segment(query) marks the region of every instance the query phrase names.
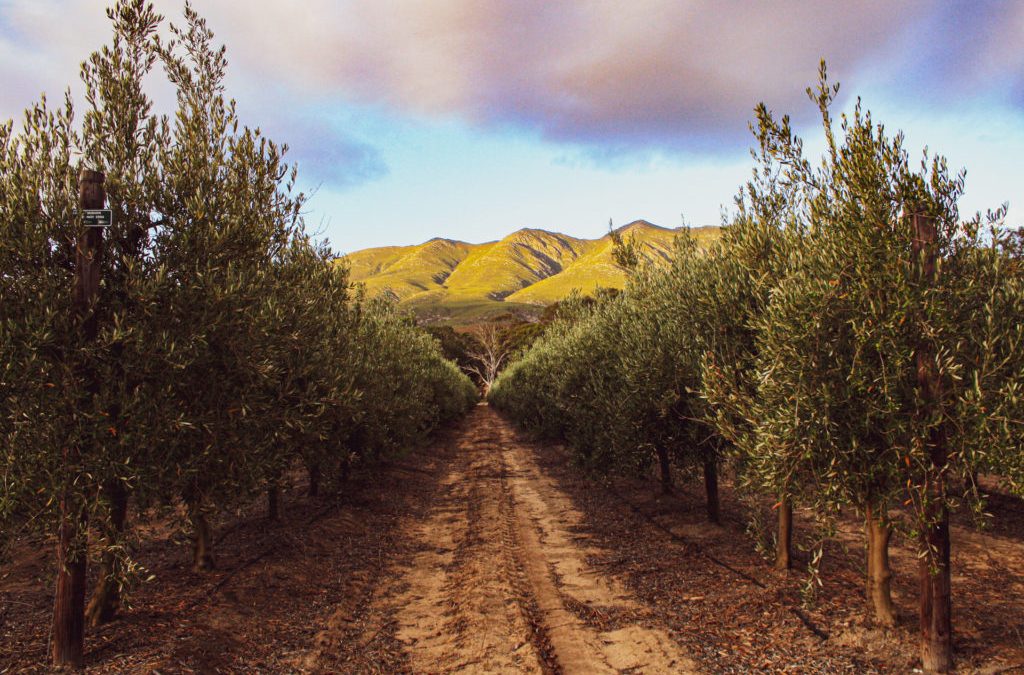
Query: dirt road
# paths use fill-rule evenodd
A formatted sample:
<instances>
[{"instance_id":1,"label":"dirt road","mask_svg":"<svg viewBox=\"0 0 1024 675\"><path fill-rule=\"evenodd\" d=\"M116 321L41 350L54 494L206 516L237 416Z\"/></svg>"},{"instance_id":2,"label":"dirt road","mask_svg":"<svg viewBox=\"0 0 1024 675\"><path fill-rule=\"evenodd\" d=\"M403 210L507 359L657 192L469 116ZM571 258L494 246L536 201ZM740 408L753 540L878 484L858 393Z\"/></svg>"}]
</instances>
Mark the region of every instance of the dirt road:
<instances>
[{"instance_id":1,"label":"dirt road","mask_svg":"<svg viewBox=\"0 0 1024 675\"><path fill-rule=\"evenodd\" d=\"M897 629L874 627L864 608L861 521L847 513L824 551L821 586L806 604L804 567L814 546L813 514L797 510L797 571L778 574L757 553L746 530L751 513L724 482L722 526L705 522L701 481L680 475L675 495L663 496L656 482L643 476L595 481L573 466L570 453L557 444L532 442L487 406L479 406L467 417L399 459L366 468L317 498L307 497L304 474L294 473L277 521L268 521L263 498L217 518L216 570L193 572L176 518L158 514L134 514L132 549L155 580L134 589L131 606L119 619L87 633L86 664L89 673L291 673L659 673L714 672L903 673L917 666L916 561L913 542L900 538L892 548L894 598L901 614ZM962 515L954 519L955 650L963 672L1012 672L1024 665L1024 501L993 490L987 500L993 527L979 534ZM0 672L47 672L46 648L51 606L50 540L22 539L0 565ZM768 503L759 506L763 518L772 514Z\"/></svg>"},{"instance_id":2,"label":"dirt road","mask_svg":"<svg viewBox=\"0 0 1024 675\"><path fill-rule=\"evenodd\" d=\"M388 629L404 652L411 671L424 673L513 672L613 673L618 672L683 673L697 671L685 652L664 629L653 626L643 609L620 585L587 563L598 551L577 531L581 515L573 509L571 500L540 472L529 447L518 443L509 424L484 404L472 412L456 442L456 452L445 469L430 510L401 524L402 537L414 545L411 554L395 561L372 598L364 640ZM325 648L302 665L311 670L330 669L332 650ZM318 639L325 645L337 644L330 627Z\"/></svg>"}]
</instances>

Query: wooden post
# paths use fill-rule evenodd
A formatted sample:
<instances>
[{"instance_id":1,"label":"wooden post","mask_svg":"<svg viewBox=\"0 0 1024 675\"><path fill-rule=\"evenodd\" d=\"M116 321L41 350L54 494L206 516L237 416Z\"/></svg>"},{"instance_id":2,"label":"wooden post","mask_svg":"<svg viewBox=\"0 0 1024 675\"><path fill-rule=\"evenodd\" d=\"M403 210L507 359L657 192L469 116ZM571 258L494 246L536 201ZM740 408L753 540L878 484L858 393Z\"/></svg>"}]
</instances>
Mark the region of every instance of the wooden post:
<instances>
[{"instance_id":1,"label":"wooden post","mask_svg":"<svg viewBox=\"0 0 1024 675\"><path fill-rule=\"evenodd\" d=\"M921 544L925 553L920 562L920 619L922 667L927 672L949 672L953 666L952 645L949 516L945 503L947 450L945 434L941 424L930 429L927 444L931 462L924 485L925 515L926 523L921 536ZM915 212L911 217L912 247L919 283L925 288L935 285L938 279L938 250L936 219ZM936 352L926 340L922 340L915 352L917 384L924 405L923 416L933 418L941 405L942 385L936 362Z\"/></svg>"},{"instance_id":2,"label":"wooden post","mask_svg":"<svg viewBox=\"0 0 1024 675\"><path fill-rule=\"evenodd\" d=\"M76 499L73 486L82 449L67 447L62 451L67 474L60 504L60 521L57 550L57 571L52 630L51 656L54 667L81 669L84 665L84 622L87 550L86 541L87 514L81 499ZM103 246L102 228L88 227L80 236L76 250L76 266L73 290L73 307L80 322L82 342L94 342L99 332L94 306L99 293ZM102 209L105 201L104 173L83 169L79 176L79 200L81 209ZM93 374L85 372L86 396L90 397L98 393L98 384Z\"/></svg>"}]
</instances>

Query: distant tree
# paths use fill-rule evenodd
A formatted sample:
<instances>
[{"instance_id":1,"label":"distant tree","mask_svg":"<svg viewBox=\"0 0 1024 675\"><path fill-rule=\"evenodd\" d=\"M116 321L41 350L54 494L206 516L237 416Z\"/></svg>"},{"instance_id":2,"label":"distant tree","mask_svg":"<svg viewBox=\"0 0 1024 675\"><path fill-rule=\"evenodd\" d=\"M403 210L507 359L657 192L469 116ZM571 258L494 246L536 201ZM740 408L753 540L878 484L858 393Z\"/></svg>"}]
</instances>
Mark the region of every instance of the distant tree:
<instances>
[{"instance_id":1,"label":"distant tree","mask_svg":"<svg viewBox=\"0 0 1024 675\"><path fill-rule=\"evenodd\" d=\"M508 324L489 321L472 326L465 332L473 338L468 350L469 362L467 370L475 376L481 384L481 388L485 397L490 390L499 373L512 352L512 347L507 335Z\"/></svg>"},{"instance_id":2,"label":"distant tree","mask_svg":"<svg viewBox=\"0 0 1024 675\"><path fill-rule=\"evenodd\" d=\"M627 272L637 270L643 259L643 255L641 251L641 245L633 235L629 235L623 236L619 230L614 229L612 221L609 219L609 234L613 243L613 258L618 266Z\"/></svg>"},{"instance_id":3,"label":"distant tree","mask_svg":"<svg viewBox=\"0 0 1024 675\"><path fill-rule=\"evenodd\" d=\"M468 333L457 330L451 326L425 326L424 330L435 338L438 342L445 358L456 363L463 370L469 374L472 361L470 351L477 348L475 339Z\"/></svg>"}]
</instances>

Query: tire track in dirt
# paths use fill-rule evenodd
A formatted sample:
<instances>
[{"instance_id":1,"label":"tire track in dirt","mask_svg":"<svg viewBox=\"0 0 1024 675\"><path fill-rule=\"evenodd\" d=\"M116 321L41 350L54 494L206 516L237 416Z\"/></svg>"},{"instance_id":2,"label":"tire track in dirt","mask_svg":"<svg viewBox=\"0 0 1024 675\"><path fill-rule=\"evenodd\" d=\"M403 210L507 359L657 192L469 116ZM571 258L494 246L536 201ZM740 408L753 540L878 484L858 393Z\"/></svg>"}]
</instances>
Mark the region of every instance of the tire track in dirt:
<instances>
[{"instance_id":1,"label":"tire track in dirt","mask_svg":"<svg viewBox=\"0 0 1024 675\"><path fill-rule=\"evenodd\" d=\"M419 673L499 672L630 673L696 672L683 649L619 583L594 569L586 560L597 552L579 532L582 518L570 499L539 469L529 445L520 443L508 423L483 404L473 411L455 442L458 446L428 513L410 519L401 528L415 552L396 561L375 593L370 614L380 617L374 635L393 621L395 638L404 653L410 670Z\"/></svg>"},{"instance_id":2,"label":"tire track in dirt","mask_svg":"<svg viewBox=\"0 0 1024 675\"><path fill-rule=\"evenodd\" d=\"M543 672L545 663L534 643L529 612L524 609L524 596L516 586L517 577L513 549L509 547L500 486L502 477L501 465L495 463L492 451L494 437L476 424L469 424L469 433L457 440L457 455L441 485L437 501L425 521L410 525L409 534L423 550L396 571L397 592L387 602L398 624L396 638L404 645L414 672Z\"/></svg>"},{"instance_id":3,"label":"tire track in dirt","mask_svg":"<svg viewBox=\"0 0 1024 675\"><path fill-rule=\"evenodd\" d=\"M566 673L665 672L696 672L696 666L665 630L654 626L641 605L637 603L621 584L594 569L586 560L599 552L580 534L582 517L571 501L538 466L529 447L517 443L515 433L505 421L491 412L501 434L502 459L509 465L508 488L515 503L521 557L549 633L558 664Z\"/></svg>"}]
</instances>

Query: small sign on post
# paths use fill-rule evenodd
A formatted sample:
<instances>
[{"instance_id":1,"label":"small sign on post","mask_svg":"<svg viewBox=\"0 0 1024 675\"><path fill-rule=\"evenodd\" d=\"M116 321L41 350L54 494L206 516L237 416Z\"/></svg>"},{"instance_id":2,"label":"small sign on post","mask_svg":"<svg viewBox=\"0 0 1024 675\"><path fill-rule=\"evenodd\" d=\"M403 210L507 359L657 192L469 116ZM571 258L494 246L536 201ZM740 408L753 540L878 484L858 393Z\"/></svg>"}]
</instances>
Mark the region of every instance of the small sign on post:
<instances>
[{"instance_id":1,"label":"small sign on post","mask_svg":"<svg viewBox=\"0 0 1024 675\"><path fill-rule=\"evenodd\" d=\"M83 211L82 220L82 224L86 227L100 227L104 228L112 226L112 210L108 209L87 209Z\"/></svg>"}]
</instances>

